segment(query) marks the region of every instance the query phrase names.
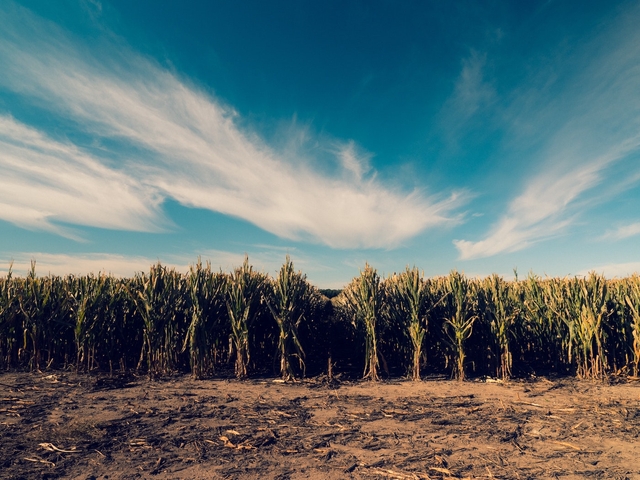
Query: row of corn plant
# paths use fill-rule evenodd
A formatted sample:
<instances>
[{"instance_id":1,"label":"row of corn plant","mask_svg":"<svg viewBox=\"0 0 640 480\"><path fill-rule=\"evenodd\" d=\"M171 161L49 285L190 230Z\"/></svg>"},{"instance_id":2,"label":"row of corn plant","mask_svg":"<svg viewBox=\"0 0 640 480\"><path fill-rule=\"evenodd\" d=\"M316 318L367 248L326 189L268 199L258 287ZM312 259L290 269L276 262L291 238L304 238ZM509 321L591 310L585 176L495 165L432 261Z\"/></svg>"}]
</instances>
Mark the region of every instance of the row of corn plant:
<instances>
[{"instance_id":1,"label":"row of corn plant","mask_svg":"<svg viewBox=\"0 0 640 480\"><path fill-rule=\"evenodd\" d=\"M531 274L524 279L506 280L497 275L475 280L455 271L444 277L427 278L415 267L384 278L369 264L340 292L329 291L331 301L309 283L288 257L275 277L254 270L247 259L230 273L216 272L199 260L186 275L158 264L132 278L116 278L105 274L81 276L36 276L35 263L24 279L11 271L0 279L0 352L3 368L24 367L36 370L49 367L87 371L135 368L154 376L189 370L197 379L232 371L239 378L271 371L287 381L317 373L354 375L358 369L363 378L374 380L390 375L404 375L417 381L426 373L446 373L457 379L487 374L508 380L511 376L546 373L573 374L585 378L600 378L613 373L627 373L637 376L640 369L640 278L636 275L623 279L608 280L594 273L582 278L541 278Z\"/></svg>"}]
</instances>

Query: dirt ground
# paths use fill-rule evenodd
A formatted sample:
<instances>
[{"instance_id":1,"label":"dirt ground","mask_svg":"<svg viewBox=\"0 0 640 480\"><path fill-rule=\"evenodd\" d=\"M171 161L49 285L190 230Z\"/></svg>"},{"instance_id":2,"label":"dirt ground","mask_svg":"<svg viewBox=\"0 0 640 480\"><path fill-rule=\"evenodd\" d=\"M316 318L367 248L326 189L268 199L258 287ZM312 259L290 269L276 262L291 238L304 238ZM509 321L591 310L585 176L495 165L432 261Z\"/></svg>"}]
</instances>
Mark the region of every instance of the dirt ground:
<instances>
[{"instance_id":1,"label":"dirt ground","mask_svg":"<svg viewBox=\"0 0 640 480\"><path fill-rule=\"evenodd\" d=\"M640 382L627 381L615 384L570 379L500 382L462 382L432 379L417 383L405 381L328 383L320 378L289 385L269 380L193 380L185 375L155 382L132 376L96 376L50 373L0 373L0 478L154 479L404 479L493 478L499 479L586 478L640 479Z\"/></svg>"}]
</instances>

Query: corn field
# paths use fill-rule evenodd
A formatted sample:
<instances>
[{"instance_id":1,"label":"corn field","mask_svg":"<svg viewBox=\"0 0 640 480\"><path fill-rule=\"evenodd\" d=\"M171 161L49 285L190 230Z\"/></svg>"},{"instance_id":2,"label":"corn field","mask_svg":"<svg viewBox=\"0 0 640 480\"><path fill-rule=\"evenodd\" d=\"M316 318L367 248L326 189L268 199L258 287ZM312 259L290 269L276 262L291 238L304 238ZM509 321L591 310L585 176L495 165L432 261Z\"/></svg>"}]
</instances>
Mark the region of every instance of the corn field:
<instances>
[{"instance_id":1,"label":"corn field","mask_svg":"<svg viewBox=\"0 0 640 480\"><path fill-rule=\"evenodd\" d=\"M15 276L11 271L0 279L0 369L71 369L82 372L135 370L153 377L189 372L196 378L266 376L277 375L287 381L318 375L360 377L374 381L381 378L406 377L416 381L432 373L458 379L486 376L502 378L555 374L595 379L613 375L638 376L640 368L640 276L609 280L594 273L584 278L543 278L533 275L508 281L496 275L479 280L455 271L446 276L427 279L416 267L383 278L369 264L341 291L320 290L310 284L288 257L275 278L253 269L247 260L232 272L215 271L198 260L185 275L158 264L132 278L118 278L104 274L81 276L37 276L35 262L26 277Z\"/></svg>"}]
</instances>

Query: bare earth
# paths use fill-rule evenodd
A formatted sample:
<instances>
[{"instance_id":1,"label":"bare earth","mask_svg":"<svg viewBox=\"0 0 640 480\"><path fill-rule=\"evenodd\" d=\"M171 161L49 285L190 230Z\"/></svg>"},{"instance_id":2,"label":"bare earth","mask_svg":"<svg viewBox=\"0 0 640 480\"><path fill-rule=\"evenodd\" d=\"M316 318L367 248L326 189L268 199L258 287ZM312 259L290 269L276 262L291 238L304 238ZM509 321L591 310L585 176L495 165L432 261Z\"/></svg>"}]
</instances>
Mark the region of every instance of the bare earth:
<instances>
[{"instance_id":1,"label":"bare earth","mask_svg":"<svg viewBox=\"0 0 640 480\"><path fill-rule=\"evenodd\" d=\"M595 478L640 479L640 382L611 384L570 379L498 382L458 382L436 379L416 383L401 381L329 384L318 379L288 385L268 380L231 381L221 380L196 381L184 375L157 382L135 377L88 376L57 372L52 374L5 373L0 375L0 478L154 479L307 479L439 479L443 478L562 479Z\"/></svg>"}]
</instances>

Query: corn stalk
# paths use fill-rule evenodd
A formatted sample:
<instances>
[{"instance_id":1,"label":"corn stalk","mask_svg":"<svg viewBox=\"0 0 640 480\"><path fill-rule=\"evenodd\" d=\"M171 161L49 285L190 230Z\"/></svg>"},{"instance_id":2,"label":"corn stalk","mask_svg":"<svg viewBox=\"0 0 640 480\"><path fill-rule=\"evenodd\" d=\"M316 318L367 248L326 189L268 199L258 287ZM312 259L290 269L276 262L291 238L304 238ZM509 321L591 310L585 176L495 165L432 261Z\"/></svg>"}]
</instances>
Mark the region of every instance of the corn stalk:
<instances>
[{"instance_id":1,"label":"corn stalk","mask_svg":"<svg viewBox=\"0 0 640 480\"><path fill-rule=\"evenodd\" d=\"M633 340L631 348L633 356L632 363L634 376L638 376L640 368L640 278L637 274L628 279L627 293L624 298L631 314L631 328Z\"/></svg>"},{"instance_id":2,"label":"corn stalk","mask_svg":"<svg viewBox=\"0 0 640 480\"><path fill-rule=\"evenodd\" d=\"M496 375L504 380L508 379L512 373L513 359L509 343L516 338L515 325L520 313L519 302L515 290L515 284L510 284L495 274L484 280L482 287L486 298L485 311L492 333L497 345L499 362L497 362Z\"/></svg>"},{"instance_id":3,"label":"corn stalk","mask_svg":"<svg viewBox=\"0 0 640 480\"><path fill-rule=\"evenodd\" d=\"M607 366L607 361L604 349L605 340L604 335L603 323L609 315L607 281L602 277L592 273L585 279L552 280L547 283L547 301L551 310L560 318L565 325L567 334L562 335L564 346L569 364L575 365L577 376L584 378L594 378L603 376Z\"/></svg>"},{"instance_id":4,"label":"corn stalk","mask_svg":"<svg viewBox=\"0 0 640 480\"><path fill-rule=\"evenodd\" d=\"M352 282L347 286L339 296L341 305L345 308L355 324L363 324L365 331L365 364L363 378L375 381L379 380L378 370L379 364L377 345L376 326L382 306L382 293L379 277L376 270L366 264L359 277L354 278Z\"/></svg>"},{"instance_id":5,"label":"corn stalk","mask_svg":"<svg viewBox=\"0 0 640 480\"><path fill-rule=\"evenodd\" d=\"M79 278L71 285L69 295L75 302L75 316L74 337L76 348L76 371L79 371L83 364L88 371L97 366L96 359L96 345L103 338L100 338L101 329L115 297L111 289L111 278L102 274L96 277L92 275Z\"/></svg>"},{"instance_id":6,"label":"corn stalk","mask_svg":"<svg viewBox=\"0 0 640 480\"><path fill-rule=\"evenodd\" d=\"M608 299L609 299L607 282L605 278L592 271L587 279L580 279L577 283L579 287L578 294L580 307L579 312L578 338L581 351L580 360L581 366L578 370L578 376L593 378L603 377L607 368L607 359L605 349L604 325L610 314L608 307Z\"/></svg>"},{"instance_id":7,"label":"corn stalk","mask_svg":"<svg viewBox=\"0 0 640 480\"><path fill-rule=\"evenodd\" d=\"M141 317L136 314L137 310L135 305L132 301L126 286L130 281L117 279L111 276L104 276L103 294L94 315L95 326L93 328L92 339L93 343L91 359L95 368L101 368L98 359L108 365L110 373L119 366L122 372L126 370L127 358L132 352L137 352L142 342L142 324Z\"/></svg>"},{"instance_id":8,"label":"corn stalk","mask_svg":"<svg viewBox=\"0 0 640 480\"><path fill-rule=\"evenodd\" d=\"M287 381L296 379L296 372L293 366L293 359L297 362L299 370L304 377L305 369L305 354L299 339L298 329L305 316L305 312L310 302L311 288L306 280L306 276L299 272L296 273L288 254L285 263L281 268L278 277L271 282L271 289L262 297L279 328L278 351L280 362L280 374L283 380Z\"/></svg>"},{"instance_id":9,"label":"corn stalk","mask_svg":"<svg viewBox=\"0 0 640 480\"><path fill-rule=\"evenodd\" d=\"M143 345L138 366L139 370L145 361L151 377L169 373L175 369L177 365L178 344L180 333L179 328L184 307L186 289L179 274L173 270L169 271L159 263L150 269L149 276L143 273L136 276L134 289L131 296L143 321Z\"/></svg>"},{"instance_id":10,"label":"corn stalk","mask_svg":"<svg viewBox=\"0 0 640 480\"><path fill-rule=\"evenodd\" d=\"M16 294L20 312L22 317L23 338L22 347L19 353L29 357L28 364L31 369L40 371L44 353L47 353L47 366L55 357L55 351L58 347L64 349L64 335L62 331L66 327L64 315L68 302L65 289L61 278L52 276L37 278L35 271L35 262L32 260L30 272L23 281L19 282Z\"/></svg>"},{"instance_id":11,"label":"corn stalk","mask_svg":"<svg viewBox=\"0 0 640 480\"><path fill-rule=\"evenodd\" d=\"M12 264L10 264L6 278L0 278L0 354L2 354L2 359L7 369L11 367L12 355L16 341L16 334L18 329L16 325L16 309L17 305L16 300L16 283L13 278Z\"/></svg>"},{"instance_id":12,"label":"corn stalk","mask_svg":"<svg viewBox=\"0 0 640 480\"><path fill-rule=\"evenodd\" d=\"M548 310L549 327L556 338L558 346L556 353L559 354L558 362L568 368L574 368L577 322L578 315L576 315L575 308L576 301L575 296L575 289L572 288L570 279L565 279L551 278L542 282L542 287L545 306Z\"/></svg>"},{"instance_id":13,"label":"corn stalk","mask_svg":"<svg viewBox=\"0 0 640 480\"><path fill-rule=\"evenodd\" d=\"M423 346L428 327L428 314L443 298L433 304L433 297L426 283L420 274L419 270L415 267L411 270L408 266L405 271L398 275L394 275L385 281L385 287L387 291L386 298L390 308L390 312L398 324L402 325L411 343L411 362L408 374L413 381L419 381L421 377L421 364L423 356ZM426 307L427 303L431 303L431 307L427 311Z\"/></svg>"},{"instance_id":14,"label":"corn stalk","mask_svg":"<svg viewBox=\"0 0 640 480\"><path fill-rule=\"evenodd\" d=\"M191 302L191 321L187 329L182 351L184 352L188 347L192 375L196 378L202 378L207 371L213 371L215 367L215 354L222 329L221 324L226 318L225 294L227 286L227 277L222 273L213 273L209 261L204 268L199 258L197 264L191 267L188 276L188 285Z\"/></svg>"},{"instance_id":15,"label":"corn stalk","mask_svg":"<svg viewBox=\"0 0 640 480\"><path fill-rule=\"evenodd\" d=\"M254 271L248 262L248 257L245 257L243 265L235 270L230 276L226 294L226 301L229 318L231 324L230 345L230 357L235 350L235 373L237 378L246 378L248 374L248 369L250 357L249 327L254 315L254 310L256 310L260 302L262 290L266 281L266 277Z\"/></svg>"},{"instance_id":16,"label":"corn stalk","mask_svg":"<svg viewBox=\"0 0 640 480\"><path fill-rule=\"evenodd\" d=\"M533 356L533 361L552 368L556 371L563 371L568 365L565 338L567 334L565 325L552 308L549 287L550 280L543 280L534 274L530 273L525 281L518 282L518 288L521 299L522 316L523 322L520 340L524 344L520 345L522 351Z\"/></svg>"},{"instance_id":17,"label":"corn stalk","mask_svg":"<svg viewBox=\"0 0 640 480\"><path fill-rule=\"evenodd\" d=\"M466 357L465 344L472 334L473 326L478 317L473 312L471 283L461 274L454 270L444 281L445 288L448 293L448 300L447 305L448 313L444 320L443 329L449 344L453 351L454 362L453 362L452 377L461 381L465 379L465 361Z\"/></svg>"}]
</instances>

